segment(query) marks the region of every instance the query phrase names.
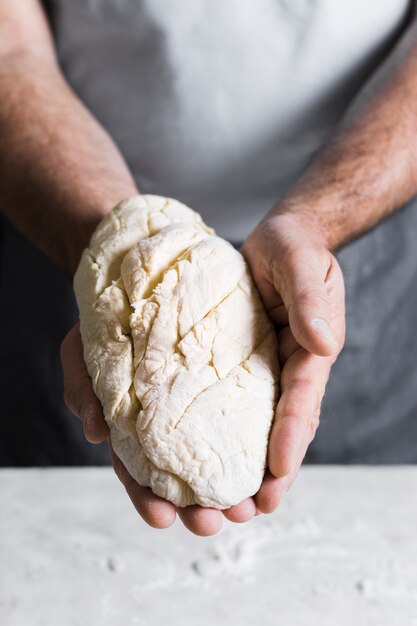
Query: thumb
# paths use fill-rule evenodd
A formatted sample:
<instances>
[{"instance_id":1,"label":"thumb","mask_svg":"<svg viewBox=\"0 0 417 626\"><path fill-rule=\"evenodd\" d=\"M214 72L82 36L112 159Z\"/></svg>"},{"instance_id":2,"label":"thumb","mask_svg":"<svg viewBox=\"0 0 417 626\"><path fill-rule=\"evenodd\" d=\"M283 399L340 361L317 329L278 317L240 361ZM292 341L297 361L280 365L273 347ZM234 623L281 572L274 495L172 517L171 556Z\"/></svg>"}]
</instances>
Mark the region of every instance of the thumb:
<instances>
[{"instance_id":1,"label":"thumb","mask_svg":"<svg viewBox=\"0 0 417 626\"><path fill-rule=\"evenodd\" d=\"M90 443L99 443L105 440L108 435L108 428L105 421L101 405L93 390L92 384L84 361L82 344L78 323L67 335L64 339L61 346L61 359L64 376L64 400L70 411L80 418L82 422L85 436Z\"/></svg>"},{"instance_id":2,"label":"thumb","mask_svg":"<svg viewBox=\"0 0 417 626\"><path fill-rule=\"evenodd\" d=\"M313 248L298 250L288 255L288 260L280 269L279 274L274 281L274 286L280 294L288 313L289 325L293 335L298 344L311 353L322 356L336 355L340 349L332 328L331 309L329 298L328 279L332 271L333 257L327 250L319 251Z\"/></svg>"}]
</instances>

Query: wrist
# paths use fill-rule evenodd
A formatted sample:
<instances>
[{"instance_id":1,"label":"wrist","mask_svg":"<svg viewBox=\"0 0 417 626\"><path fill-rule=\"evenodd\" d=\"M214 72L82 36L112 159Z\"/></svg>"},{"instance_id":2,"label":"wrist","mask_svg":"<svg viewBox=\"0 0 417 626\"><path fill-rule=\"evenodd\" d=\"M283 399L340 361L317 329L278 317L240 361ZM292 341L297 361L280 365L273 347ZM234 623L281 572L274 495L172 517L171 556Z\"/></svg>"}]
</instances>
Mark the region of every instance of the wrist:
<instances>
[{"instance_id":1,"label":"wrist","mask_svg":"<svg viewBox=\"0 0 417 626\"><path fill-rule=\"evenodd\" d=\"M139 192L137 188L132 186L132 190L126 190L128 193L113 196L107 200L83 213L77 221L73 223L73 227L69 231L67 235L66 245L64 245L65 257L63 260L64 268L71 277L73 277L77 269L82 254L85 248L89 247L91 237L102 219L118 204L129 197L137 195Z\"/></svg>"},{"instance_id":2,"label":"wrist","mask_svg":"<svg viewBox=\"0 0 417 626\"><path fill-rule=\"evenodd\" d=\"M331 250L333 246L333 240L330 228L320 208L311 201L307 201L301 198L288 197L279 201L271 210L264 219L268 220L271 219L288 227L304 234L305 238L316 246Z\"/></svg>"},{"instance_id":3,"label":"wrist","mask_svg":"<svg viewBox=\"0 0 417 626\"><path fill-rule=\"evenodd\" d=\"M89 216L89 219L84 218L75 224L72 230L68 233L68 237L64 249L63 267L72 279L78 267L83 250L88 247L91 237L99 223L105 216L107 212L97 212L96 214Z\"/></svg>"}]
</instances>

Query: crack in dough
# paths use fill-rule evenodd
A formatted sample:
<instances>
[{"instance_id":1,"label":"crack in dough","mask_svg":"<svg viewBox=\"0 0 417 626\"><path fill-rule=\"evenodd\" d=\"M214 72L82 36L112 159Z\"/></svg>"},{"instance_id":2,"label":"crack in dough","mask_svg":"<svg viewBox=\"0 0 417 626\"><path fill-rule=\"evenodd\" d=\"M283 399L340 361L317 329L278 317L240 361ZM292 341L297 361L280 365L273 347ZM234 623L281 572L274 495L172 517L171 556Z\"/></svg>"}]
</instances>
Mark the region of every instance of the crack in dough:
<instances>
[{"instance_id":1,"label":"crack in dough","mask_svg":"<svg viewBox=\"0 0 417 626\"><path fill-rule=\"evenodd\" d=\"M134 479L178 506L196 504L224 509L238 503L258 490L264 474L268 436L277 400L278 372L276 336L241 254L204 224L198 214L175 200L153 196L139 196L120 203L99 225L82 257L74 282L80 313L80 325L85 358L95 392L102 403L105 417L110 426L112 445Z\"/></svg>"}]
</instances>

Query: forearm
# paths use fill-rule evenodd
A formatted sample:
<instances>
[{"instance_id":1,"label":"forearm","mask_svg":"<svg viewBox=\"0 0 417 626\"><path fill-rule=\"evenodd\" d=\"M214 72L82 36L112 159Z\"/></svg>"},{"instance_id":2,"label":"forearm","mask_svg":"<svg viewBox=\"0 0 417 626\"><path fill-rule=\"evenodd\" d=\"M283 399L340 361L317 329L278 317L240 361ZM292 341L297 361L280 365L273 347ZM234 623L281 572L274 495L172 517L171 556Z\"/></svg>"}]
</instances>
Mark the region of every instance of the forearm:
<instances>
[{"instance_id":1,"label":"forearm","mask_svg":"<svg viewBox=\"0 0 417 626\"><path fill-rule=\"evenodd\" d=\"M386 61L380 73L371 80L373 89L365 88L364 93L335 138L316 158L304 176L274 208L270 214L295 213L317 225L329 249L336 249L348 241L373 227L382 219L400 207L417 193L417 60L416 27L414 26L391 59Z\"/></svg>"},{"instance_id":2,"label":"forearm","mask_svg":"<svg viewBox=\"0 0 417 626\"><path fill-rule=\"evenodd\" d=\"M111 139L73 93L63 78L52 56L24 51L12 51L5 54L0 60L0 185L1 209L20 232L62 268L72 274L77 266L79 257L98 221L120 200L138 191L123 159Z\"/></svg>"}]
</instances>

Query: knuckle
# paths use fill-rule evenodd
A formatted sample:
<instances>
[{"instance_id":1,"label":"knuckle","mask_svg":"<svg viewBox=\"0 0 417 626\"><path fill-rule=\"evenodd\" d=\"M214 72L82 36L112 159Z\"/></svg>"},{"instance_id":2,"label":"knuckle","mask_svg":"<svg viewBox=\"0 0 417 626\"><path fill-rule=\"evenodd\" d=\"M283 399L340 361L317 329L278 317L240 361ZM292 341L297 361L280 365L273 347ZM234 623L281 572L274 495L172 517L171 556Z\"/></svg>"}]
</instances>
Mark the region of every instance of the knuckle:
<instances>
[{"instance_id":1,"label":"knuckle","mask_svg":"<svg viewBox=\"0 0 417 626\"><path fill-rule=\"evenodd\" d=\"M81 417L81 405L78 391L72 386L65 388L64 393L64 401L69 410L73 413L78 417Z\"/></svg>"},{"instance_id":2,"label":"knuckle","mask_svg":"<svg viewBox=\"0 0 417 626\"><path fill-rule=\"evenodd\" d=\"M60 359L62 364L64 364L68 348L68 335L66 335L62 341L60 347Z\"/></svg>"},{"instance_id":3,"label":"knuckle","mask_svg":"<svg viewBox=\"0 0 417 626\"><path fill-rule=\"evenodd\" d=\"M339 353L341 352L345 345L346 336L345 331L344 329L342 335L339 339L338 344L339 349Z\"/></svg>"},{"instance_id":4,"label":"knuckle","mask_svg":"<svg viewBox=\"0 0 417 626\"><path fill-rule=\"evenodd\" d=\"M299 266L304 264L306 257L306 253L304 247L296 246L294 244L288 245L284 248L283 255L283 259L286 265L291 269L298 268Z\"/></svg>"},{"instance_id":5,"label":"knuckle","mask_svg":"<svg viewBox=\"0 0 417 626\"><path fill-rule=\"evenodd\" d=\"M291 398L294 399L299 395L300 397L313 396L316 398L317 402L320 402L322 395L321 390L318 386L316 381L314 381L307 377L299 377L291 379L285 382L286 389L291 392Z\"/></svg>"},{"instance_id":6,"label":"knuckle","mask_svg":"<svg viewBox=\"0 0 417 626\"><path fill-rule=\"evenodd\" d=\"M79 333L79 323L72 327L70 331L66 334L61 343L60 348L60 355L61 361L64 367L66 361L74 351L74 347L78 345L77 336L80 342L81 340Z\"/></svg>"},{"instance_id":7,"label":"knuckle","mask_svg":"<svg viewBox=\"0 0 417 626\"><path fill-rule=\"evenodd\" d=\"M311 284L304 287L296 296L294 303L294 307L299 307L308 305L309 307L313 307L320 310L327 309L329 305L328 304L328 300L322 286L318 284Z\"/></svg>"},{"instance_id":8,"label":"knuckle","mask_svg":"<svg viewBox=\"0 0 417 626\"><path fill-rule=\"evenodd\" d=\"M127 490L129 488L133 480L131 476L125 470L124 466L119 458L113 450L111 455L112 459L112 463L114 471L118 479L124 486Z\"/></svg>"},{"instance_id":9,"label":"knuckle","mask_svg":"<svg viewBox=\"0 0 417 626\"><path fill-rule=\"evenodd\" d=\"M309 428L309 439L310 439L309 443L311 443L312 442L314 438L320 423L319 416L317 415L318 416L314 416L310 423Z\"/></svg>"},{"instance_id":10,"label":"knuckle","mask_svg":"<svg viewBox=\"0 0 417 626\"><path fill-rule=\"evenodd\" d=\"M120 465L120 463L116 462L113 459L113 468L116 475L119 481L124 485L124 479L123 481L122 471Z\"/></svg>"}]
</instances>

